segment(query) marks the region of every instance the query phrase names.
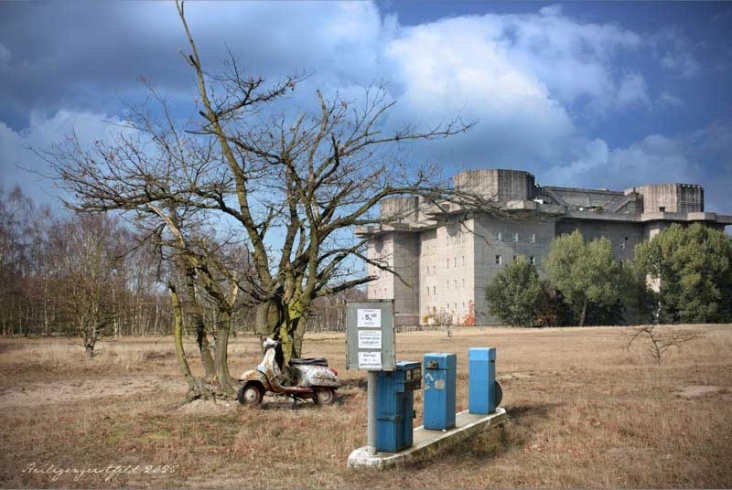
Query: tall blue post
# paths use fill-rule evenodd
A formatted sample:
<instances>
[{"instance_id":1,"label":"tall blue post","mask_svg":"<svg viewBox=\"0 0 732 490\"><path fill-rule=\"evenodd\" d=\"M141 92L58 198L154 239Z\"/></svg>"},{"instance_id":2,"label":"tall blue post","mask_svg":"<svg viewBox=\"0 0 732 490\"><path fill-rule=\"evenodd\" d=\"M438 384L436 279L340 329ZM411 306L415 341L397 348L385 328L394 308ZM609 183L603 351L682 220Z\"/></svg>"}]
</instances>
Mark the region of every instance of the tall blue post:
<instances>
[{"instance_id":1,"label":"tall blue post","mask_svg":"<svg viewBox=\"0 0 732 490\"><path fill-rule=\"evenodd\" d=\"M469 348L468 356L469 364L469 413L474 414L489 414L494 412L498 403L496 395L495 366L496 352L496 348Z\"/></svg>"},{"instance_id":2,"label":"tall blue post","mask_svg":"<svg viewBox=\"0 0 732 490\"><path fill-rule=\"evenodd\" d=\"M424 385L424 428L432 430L446 430L455 427L456 423L455 409L456 405L456 353L429 353L424 355L423 373Z\"/></svg>"}]
</instances>

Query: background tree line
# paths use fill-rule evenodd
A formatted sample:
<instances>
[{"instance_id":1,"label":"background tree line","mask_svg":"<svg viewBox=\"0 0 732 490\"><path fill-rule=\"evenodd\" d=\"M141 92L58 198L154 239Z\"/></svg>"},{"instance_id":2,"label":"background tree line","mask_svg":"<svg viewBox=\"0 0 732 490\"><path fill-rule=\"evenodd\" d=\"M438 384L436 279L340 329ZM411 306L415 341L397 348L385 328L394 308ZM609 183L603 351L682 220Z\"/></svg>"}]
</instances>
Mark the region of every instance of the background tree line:
<instances>
[{"instance_id":1,"label":"background tree line","mask_svg":"<svg viewBox=\"0 0 732 490\"><path fill-rule=\"evenodd\" d=\"M635 246L634 261L617 262L614 258L610 241L605 238L586 242L578 231L554 239L540 271L523 257L501 269L494 281L487 287L486 296L491 313L507 324L514 326L612 325L632 323L724 323L732 321L732 239L723 232L696 223L689 226L674 224L649 241Z\"/></svg>"},{"instance_id":2,"label":"background tree line","mask_svg":"<svg viewBox=\"0 0 732 490\"><path fill-rule=\"evenodd\" d=\"M62 334L88 336L89 342L103 332L115 335L159 335L169 330L170 308L155 276L156 260L149 247L138 246L137 237L112 216L100 215L54 214L50 207L37 205L17 187L10 192L0 191L0 330L3 335L39 335Z\"/></svg>"},{"instance_id":3,"label":"background tree line","mask_svg":"<svg viewBox=\"0 0 732 490\"><path fill-rule=\"evenodd\" d=\"M56 335L81 336L90 350L101 335L122 336L170 335L172 322L172 309L165 283L171 272L160 259L155 243L132 231L120 220L108 214L54 213L50 207L38 205L18 187L9 192L0 188L0 333L4 336L23 335L27 336ZM337 331L345 328L345 301L363 299L366 295L360 290L354 289L317 301L312 314L313 329ZM253 312L244 307L235 312L235 331L251 331L254 327ZM216 311L204 303L201 313L209 324L215 323ZM187 317L185 324L186 332L192 329L192 321Z\"/></svg>"}]
</instances>

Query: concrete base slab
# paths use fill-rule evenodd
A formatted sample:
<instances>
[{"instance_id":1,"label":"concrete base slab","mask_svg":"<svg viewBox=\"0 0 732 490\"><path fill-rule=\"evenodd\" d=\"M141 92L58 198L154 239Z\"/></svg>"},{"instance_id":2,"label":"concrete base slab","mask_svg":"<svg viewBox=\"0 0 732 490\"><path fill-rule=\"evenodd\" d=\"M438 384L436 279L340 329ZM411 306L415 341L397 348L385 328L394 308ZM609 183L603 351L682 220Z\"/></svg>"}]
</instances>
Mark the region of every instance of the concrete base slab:
<instances>
[{"instance_id":1,"label":"concrete base slab","mask_svg":"<svg viewBox=\"0 0 732 490\"><path fill-rule=\"evenodd\" d=\"M348 468L370 467L383 469L408 464L431 457L469 437L473 436L487 428L503 424L507 419L505 409L498 407L494 413L488 415L470 414L467 410L456 414L456 427L445 431L424 429L423 425L413 429L413 446L398 453L391 453L379 452L370 456L368 446L353 450L348 459Z\"/></svg>"}]
</instances>

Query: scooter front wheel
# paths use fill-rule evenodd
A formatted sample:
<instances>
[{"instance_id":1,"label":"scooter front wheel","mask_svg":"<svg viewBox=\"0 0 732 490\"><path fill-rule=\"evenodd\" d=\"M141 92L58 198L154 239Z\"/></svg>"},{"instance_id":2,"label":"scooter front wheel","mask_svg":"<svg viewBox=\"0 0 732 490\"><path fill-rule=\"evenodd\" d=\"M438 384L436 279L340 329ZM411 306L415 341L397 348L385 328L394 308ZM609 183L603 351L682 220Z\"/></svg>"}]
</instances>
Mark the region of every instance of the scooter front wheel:
<instances>
[{"instance_id":1,"label":"scooter front wheel","mask_svg":"<svg viewBox=\"0 0 732 490\"><path fill-rule=\"evenodd\" d=\"M313 398L315 403L319 405L330 405L334 403L336 399L336 394L334 389L330 388L320 388L315 390L314 396Z\"/></svg>"},{"instance_id":2,"label":"scooter front wheel","mask_svg":"<svg viewBox=\"0 0 732 490\"><path fill-rule=\"evenodd\" d=\"M263 393L261 389L257 386L253 384L247 384L249 385L242 386L237 394L237 398L240 403L244 405L257 406L262 402L263 397Z\"/></svg>"}]
</instances>

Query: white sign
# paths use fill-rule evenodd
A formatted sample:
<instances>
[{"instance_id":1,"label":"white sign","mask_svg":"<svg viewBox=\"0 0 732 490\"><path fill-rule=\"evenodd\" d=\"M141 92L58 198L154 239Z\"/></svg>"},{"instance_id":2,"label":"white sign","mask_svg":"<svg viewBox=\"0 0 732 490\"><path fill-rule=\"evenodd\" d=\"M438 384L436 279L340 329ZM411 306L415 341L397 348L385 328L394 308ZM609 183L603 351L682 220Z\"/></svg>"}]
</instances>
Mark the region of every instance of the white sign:
<instances>
[{"instance_id":1,"label":"white sign","mask_svg":"<svg viewBox=\"0 0 732 490\"><path fill-rule=\"evenodd\" d=\"M376 349L380 350L382 347L382 330L360 330L358 333L358 349Z\"/></svg>"},{"instance_id":2,"label":"white sign","mask_svg":"<svg viewBox=\"0 0 732 490\"><path fill-rule=\"evenodd\" d=\"M376 351L374 352L367 352L360 351L358 354L358 359L359 369L370 370L382 370L382 365L381 352Z\"/></svg>"},{"instance_id":3,"label":"white sign","mask_svg":"<svg viewBox=\"0 0 732 490\"><path fill-rule=\"evenodd\" d=\"M381 328L381 309L357 309L357 328Z\"/></svg>"},{"instance_id":4,"label":"white sign","mask_svg":"<svg viewBox=\"0 0 732 490\"><path fill-rule=\"evenodd\" d=\"M394 305L393 300L376 300L360 303L348 303L346 310L346 357L348 369L359 369L363 371L392 371L396 368L395 350Z\"/></svg>"}]
</instances>

